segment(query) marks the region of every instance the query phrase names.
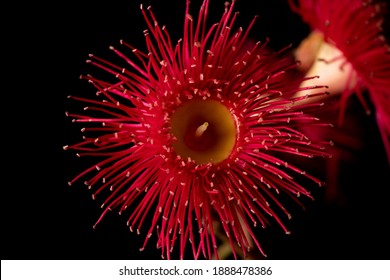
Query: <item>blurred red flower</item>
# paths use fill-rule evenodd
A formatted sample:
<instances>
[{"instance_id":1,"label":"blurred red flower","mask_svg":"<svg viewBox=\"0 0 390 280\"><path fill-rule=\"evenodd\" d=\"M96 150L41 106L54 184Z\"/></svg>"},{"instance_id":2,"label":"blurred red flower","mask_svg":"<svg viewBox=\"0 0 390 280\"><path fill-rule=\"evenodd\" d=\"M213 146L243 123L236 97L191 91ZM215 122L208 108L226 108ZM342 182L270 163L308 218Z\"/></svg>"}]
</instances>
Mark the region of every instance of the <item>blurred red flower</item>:
<instances>
[{"instance_id":1,"label":"blurred red flower","mask_svg":"<svg viewBox=\"0 0 390 280\"><path fill-rule=\"evenodd\" d=\"M302 69L308 76L319 75L319 82L329 86L328 91L332 94L342 94L339 103L339 125L343 122L347 101L352 94L356 95L369 115L373 109L382 140L390 162L390 49L384 36L383 23L388 13L387 6L384 1L348 0L288 0L292 10L299 14L305 22L310 25L312 32L301 44L295 52L297 59L302 61Z\"/></svg>"}]
</instances>

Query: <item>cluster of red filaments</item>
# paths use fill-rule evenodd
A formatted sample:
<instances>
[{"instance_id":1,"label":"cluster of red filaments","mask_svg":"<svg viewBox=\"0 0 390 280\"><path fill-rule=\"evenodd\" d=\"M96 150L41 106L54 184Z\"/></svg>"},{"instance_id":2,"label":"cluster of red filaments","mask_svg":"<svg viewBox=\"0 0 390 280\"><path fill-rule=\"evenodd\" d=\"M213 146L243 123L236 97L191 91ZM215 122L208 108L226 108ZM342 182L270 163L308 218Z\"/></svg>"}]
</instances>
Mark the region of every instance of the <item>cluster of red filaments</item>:
<instances>
[{"instance_id":1,"label":"cluster of red filaments","mask_svg":"<svg viewBox=\"0 0 390 280\"><path fill-rule=\"evenodd\" d=\"M246 32L241 28L233 31L237 13L233 13L234 2L226 7L220 22L206 29L208 1L204 0L196 23L189 14L189 0L187 4L183 37L173 46L166 28L159 26L150 7L146 10L140 7L149 29L144 32L147 48L146 54L121 41L124 50L110 48L128 64L125 69L91 54L88 62L115 77L116 82L109 82L90 76L83 77L97 88L100 100L70 97L88 104L83 114L67 113L76 122L85 124L83 142L65 147L76 151L80 157L89 156L105 158L74 178L70 184L85 178L85 184L94 191L94 196L108 194L102 206L104 210L98 222L103 218L107 211L117 209L120 214L131 208L127 223L130 229L146 236L142 251L153 234L157 233L157 246L162 252L162 257L171 259L175 245L179 247L178 258L185 258L186 246L190 246L194 258L218 258L215 222L231 243L233 254L237 258L236 246L244 256L255 246L264 254L253 230L256 225L267 226L270 216L289 234L282 220L292 216L277 198L282 192L295 199L300 196L311 197L309 191L297 182L296 177L303 177L321 186L321 181L283 159L283 156L327 157L326 148L330 142L312 141L298 130L300 126L325 126L307 113L323 104L315 104L294 106L296 100L309 97L292 98L302 80L288 80L288 71L296 66L280 54L284 51L275 53L268 51L266 44L247 44L252 22ZM204 101L204 110L188 110L188 122L182 120L187 111L181 108L194 106ZM182 126L187 128L181 135L191 135L182 142L182 150L177 149ZM205 137L205 149L195 141L197 137ZM127 50L138 59L137 63L130 59ZM214 150L215 144L225 148L222 154L219 148ZM211 142L209 132L217 139ZM204 149L208 152L207 158L202 156ZM224 145L225 138L230 140L229 145ZM186 156L188 150L195 156Z\"/></svg>"}]
</instances>

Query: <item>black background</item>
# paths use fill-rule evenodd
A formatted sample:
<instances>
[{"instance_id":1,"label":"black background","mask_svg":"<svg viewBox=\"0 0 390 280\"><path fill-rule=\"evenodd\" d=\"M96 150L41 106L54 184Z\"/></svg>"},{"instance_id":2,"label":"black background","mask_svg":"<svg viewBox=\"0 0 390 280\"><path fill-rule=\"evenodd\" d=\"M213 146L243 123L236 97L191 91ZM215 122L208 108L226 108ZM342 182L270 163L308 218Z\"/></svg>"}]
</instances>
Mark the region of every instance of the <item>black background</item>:
<instances>
[{"instance_id":1,"label":"black background","mask_svg":"<svg viewBox=\"0 0 390 280\"><path fill-rule=\"evenodd\" d=\"M100 202L91 200L91 194L82 184L69 187L67 181L84 167L70 152L64 152L62 146L80 139L79 128L74 126L64 113L69 107L68 95L94 93L93 89L79 80L79 75L88 73L89 69L85 63L89 53L109 54L108 46L117 44L121 38L142 49L144 45L142 32L146 27L139 9L140 1L114 1L98 3L84 0L75 2L69 1L58 2L42 5L14 7L15 15L8 31L10 38L7 45L12 51L3 51L4 60L11 62L5 73L3 99L3 147L4 157L2 189L2 232L1 259L160 259L160 251L156 249L152 239L145 251L139 252L144 237L129 232L125 224L126 218L113 213L108 215L95 230L91 228L100 215ZM315 191L316 201L306 203L307 211L297 210L287 225L293 234L287 236L276 226L259 232L259 240L270 259L389 259L390 242L388 237L390 172L379 137L374 118L365 116L358 102L352 98L349 110L353 111L353 122L360 127L360 135L364 144L363 148L353 152L352 160L342 160L338 177L339 193L335 199L327 201L324 189ZM235 9L240 12L237 25L245 26L256 15L260 16L252 34L258 40L271 39L271 47L280 48L292 43L295 47L309 30L297 15L291 13L285 1L252 1L238 0ZM185 5L185 0L145 1L143 5L151 4L160 24L165 24L175 40L180 37ZM222 13L224 1L210 0L210 23L216 22ZM191 1L194 12L199 6L199 1Z\"/></svg>"}]
</instances>

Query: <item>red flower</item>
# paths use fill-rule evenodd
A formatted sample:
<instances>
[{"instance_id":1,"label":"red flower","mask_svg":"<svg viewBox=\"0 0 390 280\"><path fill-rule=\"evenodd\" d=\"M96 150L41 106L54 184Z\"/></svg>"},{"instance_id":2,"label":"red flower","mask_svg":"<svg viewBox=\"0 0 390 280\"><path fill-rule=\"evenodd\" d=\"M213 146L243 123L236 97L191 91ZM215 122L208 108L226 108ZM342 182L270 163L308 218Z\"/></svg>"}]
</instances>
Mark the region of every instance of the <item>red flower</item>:
<instances>
[{"instance_id":1,"label":"red flower","mask_svg":"<svg viewBox=\"0 0 390 280\"><path fill-rule=\"evenodd\" d=\"M343 117L347 100L352 94L356 94L368 113L372 112L364 97L364 92L368 91L370 102L374 107L377 123L390 161L390 50L383 35L382 25L387 11L383 1L345 0L289 0L290 5L295 12L301 15L302 19L310 25L313 32L301 45L296 53L298 59L303 59L305 70L309 69L307 75L319 75L321 82L328 85L330 93L342 93L340 103L340 124ZM319 43L319 39L325 41Z\"/></svg>"},{"instance_id":2,"label":"red flower","mask_svg":"<svg viewBox=\"0 0 390 280\"><path fill-rule=\"evenodd\" d=\"M321 104L295 106L293 96L302 80L288 80L288 71L297 66L279 52L268 52L265 44L249 44L248 34L254 20L245 32L241 27L234 32L234 23L238 13L233 13L234 3L226 6L220 22L207 28L208 1L204 0L196 22L188 13L189 0L187 4L183 37L174 45L165 27L159 26L150 7L146 10L141 9L149 29L144 32L147 48L146 54L121 41L122 49L110 48L126 63L121 67L92 54L87 62L109 75L105 80L88 75L83 77L96 87L98 98L89 99L72 96L71 98L87 104L82 114L67 113L75 122L85 124L83 142L64 147L77 152L79 157L90 156L102 159L73 179L70 185L84 177L85 184L94 190L94 197L111 191L102 204L104 210L97 224L109 210L118 209L120 214L131 208L128 224L130 230L145 234L144 250L151 235L157 233L158 246L162 251L162 256L169 259L175 246L179 247L179 257L183 259L186 246L191 246L194 258L198 259L202 253L205 258L217 257L217 241L212 223L218 222L229 240L236 258L235 244L240 247L244 256L253 245L263 252L253 230L256 225L266 226L270 216L288 233L281 220L291 215L280 201L285 193L295 199L301 195L311 198L310 193L299 182L301 177L321 186L322 182L285 160L290 157L327 157L326 148L330 142L313 141L298 131L296 127L325 125L307 113ZM138 61L128 57L133 55Z\"/></svg>"}]
</instances>

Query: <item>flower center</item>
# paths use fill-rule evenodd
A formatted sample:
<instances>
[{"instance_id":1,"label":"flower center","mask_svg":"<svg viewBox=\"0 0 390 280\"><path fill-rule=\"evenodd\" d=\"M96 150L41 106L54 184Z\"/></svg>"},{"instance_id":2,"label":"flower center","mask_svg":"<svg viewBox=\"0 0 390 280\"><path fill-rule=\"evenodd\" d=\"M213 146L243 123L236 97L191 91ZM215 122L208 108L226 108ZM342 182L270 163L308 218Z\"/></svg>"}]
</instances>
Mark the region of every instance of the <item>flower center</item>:
<instances>
[{"instance_id":1,"label":"flower center","mask_svg":"<svg viewBox=\"0 0 390 280\"><path fill-rule=\"evenodd\" d=\"M218 163L228 158L236 142L236 127L234 118L228 109L221 103L215 100L194 100L186 103L174 112L171 119L172 133L178 139L173 144L174 149L177 154L184 158L190 158L198 164L213 163Z\"/></svg>"}]
</instances>

